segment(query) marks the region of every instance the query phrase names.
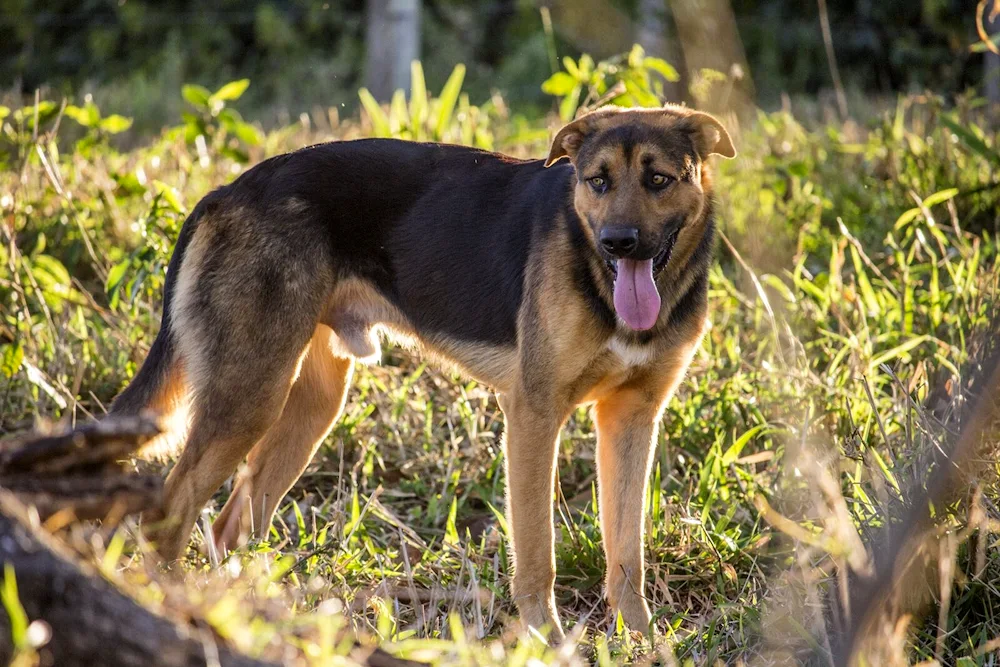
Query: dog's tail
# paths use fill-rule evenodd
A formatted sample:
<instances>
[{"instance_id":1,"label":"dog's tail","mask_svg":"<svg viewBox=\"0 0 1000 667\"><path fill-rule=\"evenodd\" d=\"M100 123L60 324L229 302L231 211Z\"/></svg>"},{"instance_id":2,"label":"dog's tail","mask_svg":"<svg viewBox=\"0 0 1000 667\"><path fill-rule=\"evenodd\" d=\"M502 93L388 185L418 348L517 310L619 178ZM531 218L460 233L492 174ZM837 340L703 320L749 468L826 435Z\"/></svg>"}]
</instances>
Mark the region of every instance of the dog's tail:
<instances>
[{"instance_id":1,"label":"dog's tail","mask_svg":"<svg viewBox=\"0 0 1000 667\"><path fill-rule=\"evenodd\" d=\"M195 233L201 218L210 204L211 194L198 204L183 225L169 263L165 282L162 317L159 331L141 368L129 384L115 399L109 411L109 415L134 416L147 411L169 420L186 403L188 390L182 362L178 354L172 323L172 314L178 277L185 253ZM158 456L166 453L178 439L178 434L164 433L163 437L155 438L143 452L147 455ZM169 431L175 430L165 423Z\"/></svg>"}]
</instances>

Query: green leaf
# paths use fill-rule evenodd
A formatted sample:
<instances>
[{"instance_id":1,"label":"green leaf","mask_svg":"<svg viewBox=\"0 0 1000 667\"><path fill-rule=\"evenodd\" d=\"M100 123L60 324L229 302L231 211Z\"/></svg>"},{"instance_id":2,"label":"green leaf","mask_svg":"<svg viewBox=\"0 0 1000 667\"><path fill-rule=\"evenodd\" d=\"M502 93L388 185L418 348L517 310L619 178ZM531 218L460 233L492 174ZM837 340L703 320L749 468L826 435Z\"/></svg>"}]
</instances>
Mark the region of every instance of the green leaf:
<instances>
[{"instance_id":1,"label":"green leaf","mask_svg":"<svg viewBox=\"0 0 1000 667\"><path fill-rule=\"evenodd\" d=\"M177 213L184 213L186 209L181 201L180 196L176 189L169 185L159 180L154 180L153 184L157 192L168 205Z\"/></svg>"},{"instance_id":2,"label":"green leaf","mask_svg":"<svg viewBox=\"0 0 1000 667\"><path fill-rule=\"evenodd\" d=\"M248 123L242 122L238 122L232 129L233 133L244 143L251 146L259 146L263 141L264 137L262 132L254 126Z\"/></svg>"},{"instance_id":3,"label":"green leaf","mask_svg":"<svg viewBox=\"0 0 1000 667\"><path fill-rule=\"evenodd\" d=\"M246 78L229 82L224 85L208 98L209 105L222 101L236 100L240 98L250 85L250 80Z\"/></svg>"},{"instance_id":4,"label":"green leaf","mask_svg":"<svg viewBox=\"0 0 1000 667\"><path fill-rule=\"evenodd\" d=\"M660 102L657 97L634 81L625 80L626 91L634 97L637 104L644 107L656 107L660 106Z\"/></svg>"},{"instance_id":5,"label":"green leaf","mask_svg":"<svg viewBox=\"0 0 1000 667\"><path fill-rule=\"evenodd\" d=\"M127 258L114 266L109 272L106 282L105 289L111 303L112 308L117 306L119 290L123 279L127 271L131 264L131 258Z\"/></svg>"},{"instance_id":6,"label":"green leaf","mask_svg":"<svg viewBox=\"0 0 1000 667\"><path fill-rule=\"evenodd\" d=\"M582 75L582 73L573 59L568 56L564 56L562 60L564 66L569 75L575 80L582 83L586 80Z\"/></svg>"},{"instance_id":7,"label":"green leaf","mask_svg":"<svg viewBox=\"0 0 1000 667\"><path fill-rule=\"evenodd\" d=\"M50 255L41 254L33 258L32 263L32 269L41 284L41 275L45 276L43 287L58 286L69 286L71 283L71 278L69 272L61 261Z\"/></svg>"},{"instance_id":8,"label":"green leaf","mask_svg":"<svg viewBox=\"0 0 1000 667\"><path fill-rule=\"evenodd\" d=\"M86 124L90 127L97 127L101 118L99 108L92 102L86 102L84 109L87 115L88 123Z\"/></svg>"},{"instance_id":9,"label":"green leaf","mask_svg":"<svg viewBox=\"0 0 1000 667\"><path fill-rule=\"evenodd\" d=\"M352 493L350 516L350 520L346 522L343 528L343 535L346 537L350 536L361 519L361 512L359 496L357 488L355 487Z\"/></svg>"},{"instance_id":10,"label":"green leaf","mask_svg":"<svg viewBox=\"0 0 1000 667\"><path fill-rule=\"evenodd\" d=\"M560 71L555 73L542 83L541 90L547 94L560 97L569 94L579 82L573 77L565 72Z\"/></svg>"},{"instance_id":11,"label":"green leaf","mask_svg":"<svg viewBox=\"0 0 1000 667\"><path fill-rule=\"evenodd\" d=\"M560 118L565 122L572 120L578 107L579 99L582 89L582 84L577 84L569 94L565 97L560 105Z\"/></svg>"},{"instance_id":12,"label":"green leaf","mask_svg":"<svg viewBox=\"0 0 1000 667\"><path fill-rule=\"evenodd\" d=\"M111 134L117 134L128 130L132 125L132 119L116 114L111 114L100 121L99 128Z\"/></svg>"},{"instance_id":13,"label":"green leaf","mask_svg":"<svg viewBox=\"0 0 1000 667\"><path fill-rule=\"evenodd\" d=\"M0 588L0 598L9 618L12 643L17 648L26 648L29 644L27 634L29 621L26 613L20 601L13 565L9 563L4 563L4 578L2 588Z\"/></svg>"},{"instance_id":14,"label":"green leaf","mask_svg":"<svg viewBox=\"0 0 1000 667\"><path fill-rule=\"evenodd\" d=\"M872 358L869 364L869 369L875 369L880 365L905 354L927 341L932 339L930 335L921 335L910 339L895 347Z\"/></svg>"},{"instance_id":15,"label":"green leaf","mask_svg":"<svg viewBox=\"0 0 1000 667\"><path fill-rule=\"evenodd\" d=\"M101 560L101 569L107 573L115 573L120 558L124 550L125 542L125 537L123 532L119 530L114 533L111 540L106 549L104 556Z\"/></svg>"},{"instance_id":16,"label":"green leaf","mask_svg":"<svg viewBox=\"0 0 1000 667\"><path fill-rule=\"evenodd\" d=\"M358 93L361 102L372 124L373 130L373 134L377 137L389 137L391 136L388 118L374 97L367 88L361 88Z\"/></svg>"},{"instance_id":17,"label":"green leaf","mask_svg":"<svg viewBox=\"0 0 1000 667\"><path fill-rule=\"evenodd\" d=\"M39 125L43 124L57 113L58 109L55 103L51 101L42 101L36 106L23 107L14 112L14 120L18 123L25 123L28 128L34 128L35 118L37 114Z\"/></svg>"},{"instance_id":18,"label":"green leaf","mask_svg":"<svg viewBox=\"0 0 1000 667\"><path fill-rule=\"evenodd\" d=\"M459 63L455 67L441 91L438 102L437 117L435 127L435 139L439 140L443 138L451 120L453 112L459 97L464 79L466 69L463 64Z\"/></svg>"},{"instance_id":19,"label":"green leaf","mask_svg":"<svg viewBox=\"0 0 1000 667\"><path fill-rule=\"evenodd\" d=\"M628 55L628 59L627 60L629 68L636 69L641 67L645 58L645 52L643 48L640 44L634 44Z\"/></svg>"},{"instance_id":20,"label":"green leaf","mask_svg":"<svg viewBox=\"0 0 1000 667\"><path fill-rule=\"evenodd\" d=\"M643 66L647 68L655 71L662 75L667 81L674 82L681 80L679 74L675 68L664 60L656 57L648 56L643 59Z\"/></svg>"},{"instance_id":21,"label":"green leaf","mask_svg":"<svg viewBox=\"0 0 1000 667\"><path fill-rule=\"evenodd\" d=\"M913 208L909 209L899 216L894 225L893 229L897 230L907 225L917 218L922 212L918 206Z\"/></svg>"},{"instance_id":22,"label":"green leaf","mask_svg":"<svg viewBox=\"0 0 1000 667\"><path fill-rule=\"evenodd\" d=\"M868 278L866 270L856 246L850 245L850 251L855 271L856 280L869 316L877 316L881 311L880 305L874 290Z\"/></svg>"},{"instance_id":23,"label":"green leaf","mask_svg":"<svg viewBox=\"0 0 1000 667\"><path fill-rule=\"evenodd\" d=\"M930 208L934 206L945 202L955 197L959 192L959 188L949 188L932 194L923 200L924 206Z\"/></svg>"},{"instance_id":24,"label":"green leaf","mask_svg":"<svg viewBox=\"0 0 1000 667\"><path fill-rule=\"evenodd\" d=\"M390 104L388 114L390 135L394 137L401 137L405 138L410 121L405 92L401 89L397 89L393 94Z\"/></svg>"},{"instance_id":25,"label":"green leaf","mask_svg":"<svg viewBox=\"0 0 1000 667\"><path fill-rule=\"evenodd\" d=\"M759 424L744 432L725 452L722 457L722 463L723 467L727 467L738 459L742 451L746 445L751 439L764 431L767 426L763 424Z\"/></svg>"},{"instance_id":26,"label":"green leaf","mask_svg":"<svg viewBox=\"0 0 1000 667\"><path fill-rule=\"evenodd\" d=\"M942 123L952 131L969 149L995 166L1000 167L1000 152L990 148L984 141L971 130L960 123L955 115L942 115L940 119Z\"/></svg>"},{"instance_id":27,"label":"green leaf","mask_svg":"<svg viewBox=\"0 0 1000 667\"><path fill-rule=\"evenodd\" d=\"M187 102L200 109L206 110L209 108L211 95L210 91L202 86L194 84L185 84L182 88L182 96Z\"/></svg>"},{"instance_id":28,"label":"green leaf","mask_svg":"<svg viewBox=\"0 0 1000 667\"><path fill-rule=\"evenodd\" d=\"M73 105L68 105L64 110L64 115L84 127L90 127L90 118L87 109Z\"/></svg>"},{"instance_id":29,"label":"green leaf","mask_svg":"<svg viewBox=\"0 0 1000 667\"><path fill-rule=\"evenodd\" d=\"M422 65L417 59L411 62L411 88L410 105L411 127L414 133L414 139L422 139L422 130L428 114L428 105L427 90Z\"/></svg>"},{"instance_id":30,"label":"green leaf","mask_svg":"<svg viewBox=\"0 0 1000 667\"><path fill-rule=\"evenodd\" d=\"M3 350L3 354L0 358L0 371L6 378L10 379L20 370L24 356L22 344L19 342L10 344L4 346Z\"/></svg>"},{"instance_id":31,"label":"green leaf","mask_svg":"<svg viewBox=\"0 0 1000 667\"><path fill-rule=\"evenodd\" d=\"M496 519L501 532L505 539L510 539L511 534L505 514L490 503L486 501L488 507Z\"/></svg>"},{"instance_id":32,"label":"green leaf","mask_svg":"<svg viewBox=\"0 0 1000 667\"><path fill-rule=\"evenodd\" d=\"M453 497L450 507L445 529L444 543L456 546L460 543L456 525L457 509L457 497Z\"/></svg>"},{"instance_id":33,"label":"green leaf","mask_svg":"<svg viewBox=\"0 0 1000 667\"><path fill-rule=\"evenodd\" d=\"M309 534L307 530L305 520L298 503L292 500L293 511L295 517L300 549L306 544Z\"/></svg>"},{"instance_id":34,"label":"green leaf","mask_svg":"<svg viewBox=\"0 0 1000 667\"><path fill-rule=\"evenodd\" d=\"M245 144L254 146L259 145L263 142L263 134L254 126L243 121L242 117L235 109L227 108L221 111L218 116L221 125Z\"/></svg>"}]
</instances>

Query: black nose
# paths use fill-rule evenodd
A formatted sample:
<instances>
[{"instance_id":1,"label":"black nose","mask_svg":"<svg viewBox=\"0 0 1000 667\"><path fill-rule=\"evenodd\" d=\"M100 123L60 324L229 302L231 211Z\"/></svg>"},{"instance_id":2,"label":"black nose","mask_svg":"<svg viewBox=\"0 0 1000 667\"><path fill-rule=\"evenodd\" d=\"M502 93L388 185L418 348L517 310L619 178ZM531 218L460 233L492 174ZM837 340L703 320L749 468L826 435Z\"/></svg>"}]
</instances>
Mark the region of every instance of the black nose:
<instances>
[{"instance_id":1,"label":"black nose","mask_svg":"<svg viewBox=\"0 0 1000 667\"><path fill-rule=\"evenodd\" d=\"M599 240L602 248L613 257L624 258L629 256L638 248L639 232L638 228L628 227L607 227L601 230Z\"/></svg>"}]
</instances>

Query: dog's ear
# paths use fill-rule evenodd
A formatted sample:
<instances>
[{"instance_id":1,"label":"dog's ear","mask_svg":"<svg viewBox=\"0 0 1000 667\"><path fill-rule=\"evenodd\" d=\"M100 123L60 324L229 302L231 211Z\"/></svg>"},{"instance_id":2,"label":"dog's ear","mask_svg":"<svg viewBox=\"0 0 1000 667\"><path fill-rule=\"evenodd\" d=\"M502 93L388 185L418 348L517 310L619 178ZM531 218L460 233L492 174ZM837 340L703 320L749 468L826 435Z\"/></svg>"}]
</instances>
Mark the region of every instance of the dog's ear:
<instances>
[{"instance_id":1,"label":"dog's ear","mask_svg":"<svg viewBox=\"0 0 1000 667\"><path fill-rule=\"evenodd\" d=\"M554 139L544 166L548 167L564 157L568 157L572 161L575 157L586 135L590 133L591 129L588 118L584 116L568 124L559 130Z\"/></svg>"},{"instance_id":2,"label":"dog's ear","mask_svg":"<svg viewBox=\"0 0 1000 667\"><path fill-rule=\"evenodd\" d=\"M711 154L717 154L728 159L736 158L737 153L730 136L723 124L716 118L708 113L700 112L693 112L685 119L695 134L696 147L700 156L706 157Z\"/></svg>"}]
</instances>

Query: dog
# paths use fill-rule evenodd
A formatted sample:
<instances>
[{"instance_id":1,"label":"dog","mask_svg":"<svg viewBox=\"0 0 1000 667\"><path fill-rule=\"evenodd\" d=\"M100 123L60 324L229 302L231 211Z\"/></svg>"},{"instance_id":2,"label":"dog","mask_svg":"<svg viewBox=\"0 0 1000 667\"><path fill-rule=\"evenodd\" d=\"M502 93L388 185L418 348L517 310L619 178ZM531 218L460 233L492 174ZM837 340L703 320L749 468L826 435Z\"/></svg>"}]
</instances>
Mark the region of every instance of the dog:
<instances>
[{"instance_id":1,"label":"dog","mask_svg":"<svg viewBox=\"0 0 1000 667\"><path fill-rule=\"evenodd\" d=\"M669 105L651 110L604 107L581 116L558 130L546 160L523 160L462 146L366 138L315 145L266 160L201 200L182 227L167 271L161 328L140 371L112 405L111 414L186 414L185 448L165 481L163 510L145 522L159 554L169 562L182 554L201 508L247 457L247 465L212 531L219 549L234 548L241 533L266 534L278 503L300 476L343 409L355 362L377 362L383 335L402 342L494 389L504 417L507 508L514 558L511 593L523 623L563 637L554 594L555 572L553 499L559 430L577 405L592 405L596 426L600 518L607 563L604 595L632 630L648 631L652 619L644 591L644 505L660 415L684 374L708 326L708 275L715 237L710 156L736 157L731 137L719 119L684 107Z\"/></svg>"}]
</instances>

